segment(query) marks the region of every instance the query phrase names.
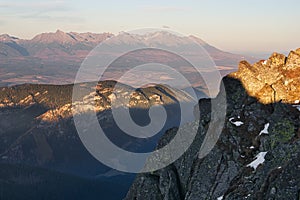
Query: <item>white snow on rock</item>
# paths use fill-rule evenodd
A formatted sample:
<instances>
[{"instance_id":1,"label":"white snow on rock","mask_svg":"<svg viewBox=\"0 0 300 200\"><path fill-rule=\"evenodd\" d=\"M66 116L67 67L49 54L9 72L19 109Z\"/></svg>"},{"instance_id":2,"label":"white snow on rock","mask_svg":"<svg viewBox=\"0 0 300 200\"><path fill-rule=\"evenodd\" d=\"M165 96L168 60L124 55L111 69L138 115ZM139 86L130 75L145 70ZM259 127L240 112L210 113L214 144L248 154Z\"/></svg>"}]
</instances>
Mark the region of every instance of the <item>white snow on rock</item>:
<instances>
[{"instance_id":1,"label":"white snow on rock","mask_svg":"<svg viewBox=\"0 0 300 200\"><path fill-rule=\"evenodd\" d=\"M268 123L264 125L264 129L261 131L259 135L265 134L269 134L268 129L270 124Z\"/></svg>"},{"instance_id":2,"label":"white snow on rock","mask_svg":"<svg viewBox=\"0 0 300 200\"><path fill-rule=\"evenodd\" d=\"M299 110L300 112L300 105L292 105Z\"/></svg>"},{"instance_id":3,"label":"white snow on rock","mask_svg":"<svg viewBox=\"0 0 300 200\"><path fill-rule=\"evenodd\" d=\"M266 65L267 64L267 60L264 60L263 63L263 65Z\"/></svg>"},{"instance_id":4,"label":"white snow on rock","mask_svg":"<svg viewBox=\"0 0 300 200\"><path fill-rule=\"evenodd\" d=\"M216 199L218 200L223 200L223 196L221 196Z\"/></svg>"},{"instance_id":5,"label":"white snow on rock","mask_svg":"<svg viewBox=\"0 0 300 200\"><path fill-rule=\"evenodd\" d=\"M254 149L255 147L254 146L250 146L250 149Z\"/></svg>"},{"instance_id":6,"label":"white snow on rock","mask_svg":"<svg viewBox=\"0 0 300 200\"><path fill-rule=\"evenodd\" d=\"M255 171L256 169L260 164L264 163L265 159L265 154L266 156L267 152L261 152L255 157L256 159L254 161L247 165L247 167L251 167L254 168Z\"/></svg>"},{"instance_id":7,"label":"white snow on rock","mask_svg":"<svg viewBox=\"0 0 300 200\"><path fill-rule=\"evenodd\" d=\"M8 156L2 156L2 159L8 159Z\"/></svg>"},{"instance_id":8,"label":"white snow on rock","mask_svg":"<svg viewBox=\"0 0 300 200\"><path fill-rule=\"evenodd\" d=\"M228 120L233 124L238 127L244 124L242 121L237 121L233 122L234 117L233 119L233 117Z\"/></svg>"}]
</instances>

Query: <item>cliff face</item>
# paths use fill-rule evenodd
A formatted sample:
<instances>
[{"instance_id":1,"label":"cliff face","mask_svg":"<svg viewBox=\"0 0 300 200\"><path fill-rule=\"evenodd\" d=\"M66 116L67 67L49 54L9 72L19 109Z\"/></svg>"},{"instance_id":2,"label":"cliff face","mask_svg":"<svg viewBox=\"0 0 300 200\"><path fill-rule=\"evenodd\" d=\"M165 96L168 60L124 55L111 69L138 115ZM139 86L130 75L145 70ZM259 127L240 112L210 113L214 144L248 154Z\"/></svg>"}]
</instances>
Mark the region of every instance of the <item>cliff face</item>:
<instances>
[{"instance_id":1,"label":"cliff face","mask_svg":"<svg viewBox=\"0 0 300 200\"><path fill-rule=\"evenodd\" d=\"M198 129L197 135L193 143L186 153L174 163L163 169L150 173L139 174L126 197L127 200L154 199L183 199L187 200L216 199L299 199L300 189L300 114L297 103L300 98L299 87L299 50L291 52L288 58L279 54L274 54L266 61L258 62L252 66L246 62L241 62L238 72L231 74L223 79L226 93L227 107L226 120L220 138L210 153L205 157L200 159L198 156L200 148L205 136L210 119L210 99L203 99L199 101L200 115L199 120L180 128L187 132L192 129ZM167 144L176 133L178 129L171 129L163 136L158 148ZM216 98L221 98L223 94L219 94Z\"/></svg>"}]
</instances>

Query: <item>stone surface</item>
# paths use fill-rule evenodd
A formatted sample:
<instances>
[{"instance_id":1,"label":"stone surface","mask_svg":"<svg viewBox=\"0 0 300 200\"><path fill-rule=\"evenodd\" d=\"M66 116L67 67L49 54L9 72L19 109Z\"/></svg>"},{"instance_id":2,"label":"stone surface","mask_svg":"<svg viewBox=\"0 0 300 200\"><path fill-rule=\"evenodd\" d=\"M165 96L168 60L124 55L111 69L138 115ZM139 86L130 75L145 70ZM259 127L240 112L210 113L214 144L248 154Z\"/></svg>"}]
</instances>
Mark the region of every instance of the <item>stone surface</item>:
<instances>
[{"instance_id":1,"label":"stone surface","mask_svg":"<svg viewBox=\"0 0 300 200\"><path fill-rule=\"evenodd\" d=\"M281 54L275 53L267 60L258 62L252 65L245 61L240 62L238 71L230 74L229 76L241 80L246 90L248 91L249 95L256 97L260 102L265 103L277 102L281 101L285 103L293 103L299 99L300 87L300 48L295 51L291 51L287 58Z\"/></svg>"},{"instance_id":2,"label":"stone surface","mask_svg":"<svg viewBox=\"0 0 300 200\"><path fill-rule=\"evenodd\" d=\"M197 121L180 128L186 130L187 135L191 129L199 129L194 142L181 158L164 169L149 173L139 174L127 195L126 200L179 199L189 200L210 199L216 199L221 196L225 199L299 199L300 183L300 130L300 112L292 105L286 103L300 99L300 93L297 93L300 79L296 75L299 66L297 66L294 53L287 59L281 54L273 54L266 63L260 62L252 66L245 61L240 63L239 71L224 78L223 82L226 89L227 108L226 119L222 133L217 143L209 154L201 160L198 156L200 147L205 136L210 119L210 99L203 99L199 101L199 112L194 113L200 116ZM265 161L255 169L248 165L254 161L260 152L266 152ZM164 135L158 148L167 144L176 133L178 129L172 129ZM242 126L235 126L230 120L243 122ZM265 133L260 134L268 122L269 126ZM219 94L216 98L221 98L223 94ZM286 86L284 80L290 81ZM294 86L293 90L288 89Z\"/></svg>"}]
</instances>

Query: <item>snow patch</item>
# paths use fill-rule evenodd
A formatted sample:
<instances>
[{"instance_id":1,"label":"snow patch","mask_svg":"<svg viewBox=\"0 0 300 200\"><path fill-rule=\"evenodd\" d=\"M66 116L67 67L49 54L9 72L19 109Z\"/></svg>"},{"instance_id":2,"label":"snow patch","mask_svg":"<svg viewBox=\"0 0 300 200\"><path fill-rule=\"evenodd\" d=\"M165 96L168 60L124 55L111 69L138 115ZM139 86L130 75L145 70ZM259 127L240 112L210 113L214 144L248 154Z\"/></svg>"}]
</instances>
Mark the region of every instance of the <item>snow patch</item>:
<instances>
[{"instance_id":1,"label":"snow patch","mask_svg":"<svg viewBox=\"0 0 300 200\"><path fill-rule=\"evenodd\" d=\"M244 123L240 121L235 121L237 122L232 122L234 125L239 127L240 126L244 124Z\"/></svg>"},{"instance_id":2,"label":"snow patch","mask_svg":"<svg viewBox=\"0 0 300 200\"><path fill-rule=\"evenodd\" d=\"M8 160L8 156L2 156L2 159L6 160L7 158Z\"/></svg>"},{"instance_id":3,"label":"snow patch","mask_svg":"<svg viewBox=\"0 0 300 200\"><path fill-rule=\"evenodd\" d=\"M261 152L255 157L256 159L254 161L247 165L247 167L251 167L254 168L255 171L256 169L260 164L264 163L265 159L265 154L266 156L267 152Z\"/></svg>"},{"instance_id":4,"label":"snow patch","mask_svg":"<svg viewBox=\"0 0 300 200\"><path fill-rule=\"evenodd\" d=\"M223 196L221 196L216 199L218 200L223 200Z\"/></svg>"},{"instance_id":5,"label":"snow patch","mask_svg":"<svg viewBox=\"0 0 300 200\"><path fill-rule=\"evenodd\" d=\"M252 149L256 148L253 146L248 147L251 149Z\"/></svg>"},{"instance_id":6,"label":"snow patch","mask_svg":"<svg viewBox=\"0 0 300 200\"><path fill-rule=\"evenodd\" d=\"M293 107L297 108L300 112L300 105L293 105Z\"/></svg>"},{"instance_id":7,"label":"snow patch","mask_svg":"<svg viewBox=\"0 0 300 200\"><path fill-rule=\"evenodd\" d=\"M270 124L268 123L264 125L264 129L261 131L259 135L265 134L269 134L268 129Z\"/></svg>"},{"instance_id":8,"label":"snow patch","mask_svg":"<svg viewBox=\"0 0 300 200\"><path fill-rule=\"evenodd\" d=\"M267 64L267 60L264 60L263 63L263 65L266 65Z\"/></svg>"},{"instance_id":9,"label":"snow patch","mask_svg":"<svg viewBox=\"0 0 300 200\"><path fill-rule=\"evenodd\" d=\"M233 124L238 127L244 124L242 121L237 121L233 122L234 117L233 119L233 117L228 120Z\"/></svg>"}]
</instances>

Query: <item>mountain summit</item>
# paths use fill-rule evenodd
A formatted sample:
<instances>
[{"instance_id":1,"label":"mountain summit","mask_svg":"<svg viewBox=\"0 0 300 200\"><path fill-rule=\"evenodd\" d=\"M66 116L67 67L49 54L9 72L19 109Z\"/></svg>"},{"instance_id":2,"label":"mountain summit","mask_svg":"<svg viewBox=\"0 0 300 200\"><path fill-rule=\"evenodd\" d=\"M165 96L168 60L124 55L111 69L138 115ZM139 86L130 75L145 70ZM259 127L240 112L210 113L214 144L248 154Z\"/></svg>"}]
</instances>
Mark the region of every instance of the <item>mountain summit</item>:
<instances>
[{"instance_id":1,"label":"mountain summit","mask_svg":"<svg viewBox=\"0 0 300 200\"><path fill-rule=\"evenodd\" d=\"M16 42L20 39L19 38L11 36L7 34L4 34L0 35L0 42Z\"/></svg>"},{"instance_id":2,"label":"mountain summit","mask_svg":"<svg viewBox=\"0 0 300 200\"><path fill-rule=\"evenodd\" d=\"M49 44L53 43L66 44L85 43L97 43L97 44L108 38L112 36L112 34L108 33L97 34L95 33L78 33L74 32L66 33L60 30L58 30L54 33L43 33L36 36L28 42L31 43L38 43Z\"/></svg>"}]
</instances>

